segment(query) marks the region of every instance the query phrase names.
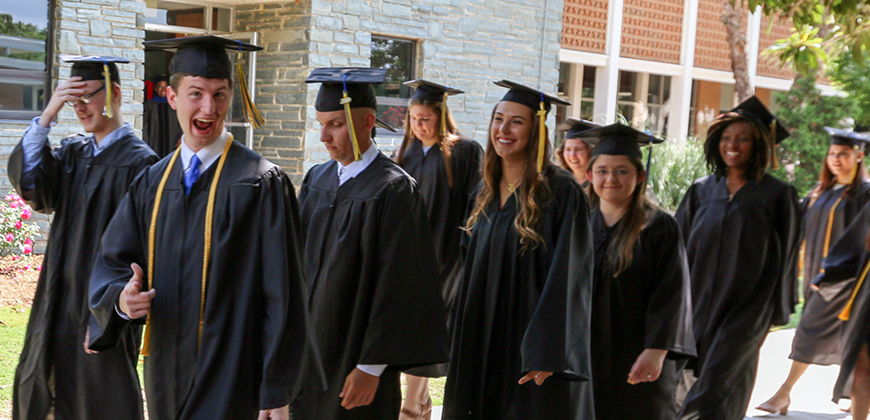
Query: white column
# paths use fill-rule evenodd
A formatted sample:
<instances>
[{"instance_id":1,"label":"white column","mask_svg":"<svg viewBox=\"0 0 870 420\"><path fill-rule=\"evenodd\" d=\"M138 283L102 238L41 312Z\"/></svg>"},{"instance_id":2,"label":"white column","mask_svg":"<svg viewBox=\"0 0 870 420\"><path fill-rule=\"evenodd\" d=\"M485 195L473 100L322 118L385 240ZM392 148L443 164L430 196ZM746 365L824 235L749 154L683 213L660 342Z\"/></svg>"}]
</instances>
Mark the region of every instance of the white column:
<instances>
[{"instance_id":1,"label":"white column","mask_svg":"<svg viewBox=\"0 0 870 420\"><path fill-rule=\"evenodd\" d=\"M682 75L672 77L671 84L671 92L669 100L669 112L667 136L674 142L684 142L688 135L689 129L691 98L693 79L694 58L699 4L699 0L686 0L684 4L683 32L682 36L681 63L683 67Z\"/></svg>"},{"instance_id":2,"label":"white column","mask_svg":"<svg viewBox=\"0 0 870 420\"><path fill-rule=\"evenodd\" d=\"M747 61L750 80L752 84L753 93L754 92L756 84L756 77L759 58L760 38L762 15L760 6L758 6L755 11L747 16L748 20L747 47Z\"/></svg>"},{"instance_id":3,"label":"white column","mask_svg":"<svg viewBox=\"0 0 870 420\"><path fill-rule=\"evenodd\" d=\"M579 63L569 63L569 76L568 85L566 88L568 99L573 105L569 109L569 116L575 118L581 118L581 112L582 88L584 73L584 65Z\"/></svg>"},{"instance_id":4,"label":"white column","mask_svg":"<svg viewBox=\"0 0 870 420\"><path fill-rule=\"evenodd\" d=\"M605 54L609 57L606 65L597 69L596 74L594 110L593 120L599 123L610 124L614 122L617 107L619 74L619 59L620 55L624 0L611 0L609 4Z\"/></svg>"}]
</instances>

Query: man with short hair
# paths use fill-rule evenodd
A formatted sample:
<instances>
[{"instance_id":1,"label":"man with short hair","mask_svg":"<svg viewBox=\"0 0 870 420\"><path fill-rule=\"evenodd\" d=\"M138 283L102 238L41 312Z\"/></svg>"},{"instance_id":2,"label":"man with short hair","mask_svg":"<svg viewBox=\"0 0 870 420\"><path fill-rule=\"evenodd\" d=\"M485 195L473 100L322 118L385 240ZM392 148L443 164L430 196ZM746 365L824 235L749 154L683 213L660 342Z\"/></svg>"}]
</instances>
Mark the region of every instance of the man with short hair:
<instances>
[{"instance_id":1,"label":"man with short hair","mask_svg":"<svg viewBox=\"0 0 870 420\"><path fill-rule=\"evenodd\" d=\"M435 251L422 197L413 179L391 160L379 152L371 137L372 128L377 124L375 95L371 83L383 83L385 69L316 69L305 82L322 83L315 106L321 127L321 140L333 160L310 169L299 194L305 239L305 273L314 325L327 377L327 391L301 397L293 408L293 420L397 419L401 407L400 371L407 368L446 362L449 343Z\"/></svg>"},{"instance_id":2,"label":"man with short hair","mask_svg":"<svg viewBox=\"0 0 870 420\"><path fill-rule=\"evenodd\" d=\"M289 404L308 381L317 390L323 386L308 316L301 260L301 229L293 185L281 168L235 141L223 125L232 100L232 73L227 51L253 51L261 48L211 35L150 42L152 47L177 50L170 64L171 76L167 99L177 112L184 134L177 150L141 174L134 183L103 236L101 254L97 257L91 279L90 305L100 326L91 332L91 349L112 346L115 331L133 321L147 323L143 343L145 386L151 420L207 419L212 420L263 419L289 420ZM308 375L306 360L313 357L313 373Z\"/></svg>"},{"instance_id":3,"label":"man with short hair","mask_svg":"<svg viewBox=\"0 0 870 420\"><path fill-rule=\"evenodd\" d=\"M34 119L9 159L9 176L15 188L34 210L53 215L50 237L15 378L13 394L13 419L45 420L51 410L57 420L143 419L141 392L136 367L141 329L137 326L122 328L117 332L115 349L91 355L83 346L91 319L87 299L90 270L104 229L135 176L144 168L157 161L155 153L134 134L132 126L123 119L120 79L116 63L127 63L126 59L115 57L62 56L63 61L72 62L71 77L56 88L41 116ZM87 136L79 135L64 139L59 147L52 148L48 139L51 123L66 103L73 108Z\"/></svg>"}]
</instances>

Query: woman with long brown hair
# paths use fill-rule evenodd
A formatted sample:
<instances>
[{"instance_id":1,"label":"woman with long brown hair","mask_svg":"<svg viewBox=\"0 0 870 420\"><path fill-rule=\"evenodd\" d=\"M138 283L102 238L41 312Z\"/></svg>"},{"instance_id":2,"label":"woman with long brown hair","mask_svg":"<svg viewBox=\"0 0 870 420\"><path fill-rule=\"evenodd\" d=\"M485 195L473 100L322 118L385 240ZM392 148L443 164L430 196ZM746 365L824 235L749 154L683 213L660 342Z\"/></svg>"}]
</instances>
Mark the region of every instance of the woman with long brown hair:
<instances>
[{"instance_id":1,"label":"woman with long brown hair","mask_svg":"<svg viewBox=\"0 0 870 420\"><path fill-rule=\"evenodd\" d=\"M863 160L864 156L863 148L870 139L861 134L825 127L831 137L831 143L816 186L803 201L804 271L803 293L805 302L799 325L796 330L790 356L793 361L788 376L775 395L756 408L767 412L787 414L790 402L790 390L811 364L823 365L840 364L842 352L841 339L843 322L838 318L850 296L854 285L854 279L825 285L822 290L812 282L822 271L822 262L838 239L870 200L870 184Z\"/></svg>"},{"instance_id":2,"label":"woman with long brown hair","mask_svg":"<svg viewBox=\"0 0 870 420\"><path fill-rule=\"evenodd\" d=\"M757 98L752 97L731 111L719 116L710 127L704 148L707 162L713 174L695 181L686 193L676 215L685 239L691 276L694 331L698 358L690 365L698 379L689 391L679 417L685 419L743 420L755 379L760 348L770 327L787 323L797 301L796 275L799 231L799 211L795 188L765 172L768 164L775 159L775 146L789 134Z\"/></svg>"},{"instance_id":3,"label":"woman with long brown hair","mask_svg":"<svg viewBox=\"0 0 870 420\"><path fill-rule=\"evenodd\" d=\"M443 286L443 296L448 308L448 326L452 317L460 264L460 243L468 202L479 181L482 148L476 141L462 137L446 102L448 96L465 93L459 90L421 79L404 83L416 89L410 100L404 124L404 138L396 154L396 162L416 180L423 196L440 266L439 277ZM428 390L428 378L408 375L407 380L408 387L406 399L399 420L429 419L432 405ZM410 373L425 374L429 376L445 376L443 365L438 369Z\"/></svg>"},{"instance_id":4,"label":"woman with long brown hair","mask_svg":"<svg viewBox=\"0 0 870 420\"><path fill-rule=\"evenodd\" d=\"M558 130L566 131L565 139L561 145L557 148L555 153L559 165L573 174L578 183L585 189L589 184L587 176L587 167L592 151L593 146L589 138L580 134L586 131L602 126L593 122L574 118L569 118L557 127Z\"/></svg>"},{"instance_id":5,"label":"woman with long brown hair","mask_svg":"<svg viewBox=\"0 0 870 420\"><path fill-rule=\"evenodd\" d=\"M588 380L590 375L589 356L589 316L592 279L592 246L586 197L571 174L551 164L547 130L543 122L553 103L570 104L557 98L509 81L495 83L510 89L495 108L491 119L489 140L484 156L483 178L472 204L463 241L463 279L460 287L451 360L445 392L444 419L569 419L577 404L568 380Z\"/></svg>"},{"instance_id":6,"label":"woman with long brown hair","mask_svg":"<svg viewBox=\"0 0 870 420\"><path fill-rule=\"evenodd\" d=\"M598 138L591 141L595 146L587 169L591 185L588 190L595 250L594 285L592 312L592 345L594 410L598 419L643 420L673 420L677 414L673 403L682 360L696 355L692 324L689 272L685 249L676 220L651 202L645 195L646 177L640 146L662 141L625 125L614 124L583 134Z\"/></svg>"}]
</instances>

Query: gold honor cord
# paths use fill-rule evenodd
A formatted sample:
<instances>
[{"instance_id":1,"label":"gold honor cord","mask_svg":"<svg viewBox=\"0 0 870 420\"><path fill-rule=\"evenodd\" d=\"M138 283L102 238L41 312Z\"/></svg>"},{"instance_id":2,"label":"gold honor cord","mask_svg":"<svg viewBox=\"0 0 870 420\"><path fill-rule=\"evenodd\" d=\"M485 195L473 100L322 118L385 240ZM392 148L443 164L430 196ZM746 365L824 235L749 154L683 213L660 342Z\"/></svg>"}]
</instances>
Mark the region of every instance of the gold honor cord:
<instances>
[{"instance_id":1,"label":"gold honor cord","mask_svg":"<svg viewBox=\"0 0 870 420\"><path fill-rule=\"evenodd\" d=\"M770 130L769 141L770 145L772 166L774 170L778 169L780 168L776 152L776 136L777 120L774 118L771 123Z\"/></svg>"},{"instance_id":2,"label":"gold honor cord","mask_svg":"<svg viewBox=\"0 0 870 420\"><path fill-rule=\"evenodd\" d=\"M361 160L361 154L357 138L354 127L353 122L350 104L353 99L348 96L348 92L345 88L342 93L343 96L340 102L344 107L347 123L349 133L352 141L354 156L354 160L357 161Z\"/></svg>"},{"instance_id":3,"label":"gold honor cord","mask_svg":"<svg viewBox=\"0 0 870 420\"><path fill-rule=\"evenodd\" d=\"M446 119L446 104L448 96L447 90L444 92L441 108L441 133L442 139L447 136Z\"/></svg>"},{"instance_id":4,"label":"gold honor cord","mask_svg":"<svg viewBox=\"0 0 870 420\"><path fill-rule=\"evenodd\" d=\"M546 115L545 104L542 100L540 103L540 108L537 114L540 120L539 123L539 140L537 162L537 171L538 173L542 172L543 168L545 150L546 146L546 127L545 129Z\"/></svg>"},{"instance_id":5,"label":"gold honor cord","mask_svg":"<svg viewBox=\"0 0 870 420\"><path fill-rule=\"evenodd\" d=\"M847 321L850 319L851 309L854 302L856 298L857 294L863 283L867 275L870 270L870 260L863 270L861 275L858 281L853 290L849 300L843 310L837 318L843 321Z\"/></svg>"},{"instance_id":6,"label":"gold honor cord","mask_svg":"<svg viewBox=\"0 0 870 420\"><path fill-rule=\"evenodd\" d=\"M234 140L234 135L230 134L218 163L216 172L210 186L205 222L203 264L201 286L201 299L197 341L197 348L199 348L203 325L206 288L212 237L214 206L218 182L230 148ZM180 145L173 155L163 175L156 194L151 223L149 229L148 269L149 285L153 289L153 271L155 256L156 227L159 210L165 185L181 149ZM150 326L151 314L150 310L146 320L146 327L143 339L142 356L150 356Z\"/></svg>"},{"instance_id":7,"label":"gold honor cord","mask_svg":"<svg viewBox=\"0 0 870 420\"><path fill-rule=\"evenodd\" d=\"M112 107L112 93L113 87L111 83L111 77L108 65L105 60L103 63L103 72L105 81L106 93L106 102L104 107L105 111L105 115L109 118L113 118Z\"/></svg>"},{"instance_id":8,"label":"gold honor cord","mask_svg":"<svg viewBox=\"0 0 870 420\"><path fill-rule=\"evenodd\" d=\"M246 121L248 121L254 129L261 127L265 121L252 99L242 67L242 51L239 50L236 61L236 67L240 88Z\"/></svg>"}]
</instances>

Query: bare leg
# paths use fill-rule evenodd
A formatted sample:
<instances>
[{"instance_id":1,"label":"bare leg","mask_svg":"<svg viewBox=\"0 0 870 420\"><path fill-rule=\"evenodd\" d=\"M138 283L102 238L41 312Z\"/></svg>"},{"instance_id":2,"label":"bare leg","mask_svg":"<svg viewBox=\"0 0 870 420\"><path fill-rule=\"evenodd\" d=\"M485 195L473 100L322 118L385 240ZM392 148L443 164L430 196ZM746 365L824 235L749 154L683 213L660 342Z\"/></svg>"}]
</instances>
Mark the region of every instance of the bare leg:
<instances>
[{"instance_id":1,"label":"bare leg","mask_svg":"<svg viewBox=\"0 0 870 420\"><path fill-rule=\"evenodd\" d=\"M793 362L786 380L775 394L765 402L759 405L756 409L772 413L780 412L781 414L786 415L790 404L790 393L793 387L799 379L805 372L810 364L794 361Z\"/></svg>"},{"instance_id":2,"label":"bare leg","mask_svg":"<svg viewBox=\"0 0 870 420\"><path fill-rule=\"evenodd\" d=\"M867 420L868 412L870 409L870 357L868 357L868 345L864 344L859 354L855 365L853 382L851 392L853 420Z\"/></svg>"},{"instance_id":3,"label":"bare leg","mask_svg":"<svg viewBox=\"0 0 870 420\"><path fill-rule=\"evenodd\" d=\"M429 395L428 388L429 382L428 378L406 375L407 387L407 393L405 402L399 417L400 420L429 420L431 415L432 403Z\"/></svg>"}]
</instances>

